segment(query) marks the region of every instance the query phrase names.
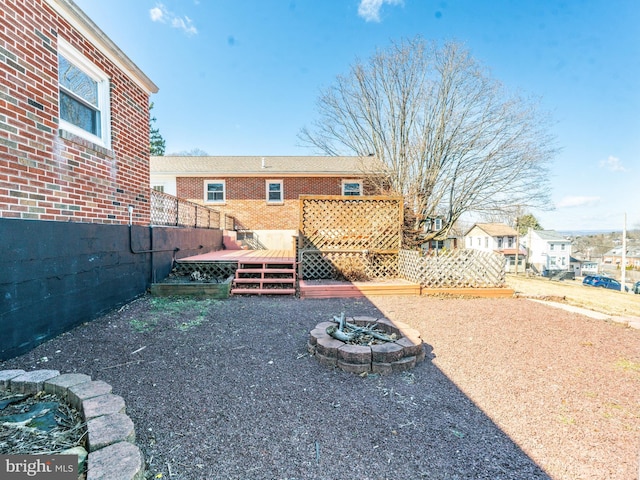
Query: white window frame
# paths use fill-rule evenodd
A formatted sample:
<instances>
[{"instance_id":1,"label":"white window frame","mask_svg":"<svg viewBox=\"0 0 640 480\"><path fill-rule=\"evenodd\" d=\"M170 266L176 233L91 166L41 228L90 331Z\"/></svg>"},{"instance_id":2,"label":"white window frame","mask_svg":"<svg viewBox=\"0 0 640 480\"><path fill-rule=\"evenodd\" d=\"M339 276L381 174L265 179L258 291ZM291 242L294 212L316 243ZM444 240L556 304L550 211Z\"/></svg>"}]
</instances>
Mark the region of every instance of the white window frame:
<instances>
[{"instance_id":1,"label":"white window frame","mask_svg":"<svg viewBox=\"0 0 640 480\"><path fill-rule=\"evenodd\" d=\"M266 203L271 204L284 204L284 199L283 180L265 180L266 198ZM270 197L270 191L269 187L273 184L280 184L280 199L276 200L272 200L268 197Z\"/></svg>"},{"instance_id":2,"label":"white window frame","mask_svg":"<svg viewBox=\"0 0 640 480\"><path fill-rule=\"evenodd\" d=\"M440 231L442 228L442 219L440 218L434 218L433 221L433 230L436 231Z\"/></svg>"},{"instance_id":3,"label":"white window frame","mask_svg":"<svg viewBox=\"0 0 640 480\"><path fill-rule=\"evenodd\" d=\"M210 204L226 204L226 180L217 180L213 179L211 180L206 180L204 183L204 199L205 203ZM222 184L222 200L209 200L208 194L209 192L208 187L212 184Z\"/></svg>"},{"instance_id":4,"label":"white window frame","mask_svg":"<svg viewBox=\"0 0 640 480\"><path fill-rule=\"evenodd\" d=\"M343 196L363 196L363 189L362 180L352 179L343 179L341 185L341 191ZM357 195L352 195L354 194L349 195L345 192L345 188L347 184L356 184L359 186L358 193Z\"/></svg>"},{"instance_id":5,"label":"white window frame","mask_svg":"<svg viewBox=\"0 0 640 480\"><path fill-rule=\"evenodd\" d=\"M100 137L80 127L59 117L59 127L77 136L99 145L105 148L111 148L111 123L110 100L110 81L107 75L65 40L58 38L58 53L97 83L98 93L98 104L97 109L100 114ZM58 85L58 92L62 89L69 91L60 85Z\"/></svg>"}]
</instances>

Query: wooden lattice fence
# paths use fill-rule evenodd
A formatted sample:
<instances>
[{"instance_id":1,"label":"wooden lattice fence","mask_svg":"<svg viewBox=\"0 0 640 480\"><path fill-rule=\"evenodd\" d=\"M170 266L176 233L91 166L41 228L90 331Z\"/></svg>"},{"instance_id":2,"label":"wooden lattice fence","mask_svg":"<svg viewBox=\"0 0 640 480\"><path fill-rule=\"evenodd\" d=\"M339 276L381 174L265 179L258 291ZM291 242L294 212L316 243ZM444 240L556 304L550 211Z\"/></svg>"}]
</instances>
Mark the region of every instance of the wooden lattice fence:
<instances>
[{"instance_id":1,"label":"wooden lattice fence","mask_svg":"<svg viewBox=\"0 0 640 480\"><path fill-rule=\"evenodd\" d=\"M364 197L340 196L300 196L301 211L297 250L300 267L300 279L312 279L337 278L346 267L360 269L368 278L397 277L398 254L402 239L403 203L401 198L376 196Z\"/></svg>"},{"instance_id":2,"label":"wooden lattice fence","mask_svg":"<svg viewBox=\"0 0 640 480\"><path fill-rule=\"evenodd\" d=\"M399 276L413 282L419 283L424 288L500 288L505 286L505 257L501 254L468 249L460 249L434 255L422 256L419 251L400 250L398 257L398 266Z\"/></svg>"}]
</instances>

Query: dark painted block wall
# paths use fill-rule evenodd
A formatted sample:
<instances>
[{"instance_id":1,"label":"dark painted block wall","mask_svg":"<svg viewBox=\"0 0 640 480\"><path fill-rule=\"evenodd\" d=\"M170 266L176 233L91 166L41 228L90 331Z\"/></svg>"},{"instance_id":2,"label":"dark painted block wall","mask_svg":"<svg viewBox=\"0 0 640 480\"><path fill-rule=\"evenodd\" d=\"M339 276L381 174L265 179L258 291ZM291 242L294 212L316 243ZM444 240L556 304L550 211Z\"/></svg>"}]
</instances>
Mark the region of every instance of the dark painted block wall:
<instances>
[{"instance_id":1,"label":"dark painted block wall","mask_svg":"<svg viewBox=\"0 0 640 480\"><path fill-rule=\"evenodd\" d=\"M222 244L222 231L216 230L132 226L131 232L127 225L113 225L38 221L0 218L0 243L2 250L0 257L0 359L7 359L25 352L46 340L124 304L145 292L152 281L161 281L170 271L174 257L179 258L220 249Z\"/></svg>"}]
</instances>

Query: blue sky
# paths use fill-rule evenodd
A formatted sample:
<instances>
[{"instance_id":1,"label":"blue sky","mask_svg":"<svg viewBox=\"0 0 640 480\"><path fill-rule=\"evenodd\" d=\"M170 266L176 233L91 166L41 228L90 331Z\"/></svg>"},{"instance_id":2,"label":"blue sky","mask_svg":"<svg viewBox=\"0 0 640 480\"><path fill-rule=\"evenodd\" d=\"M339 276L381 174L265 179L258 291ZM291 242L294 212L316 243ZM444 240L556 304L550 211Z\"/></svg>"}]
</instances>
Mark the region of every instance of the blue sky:
<instances>
[{"instance_id":1,"label":"blue sky","mask_svg":"<svg viewBox=\"0 0 640 480\"><path fill-rule=\"evenodd\" d=\"M443 0L134 0L74 0L103 31L161 88L153 97L155 117L170 153L198 148L214 155L308 155L314 152L300 145L296 134L315 119L318 91L332 84L337 75L347 74L353 61L370 57L377 48L385 48L390 42L421 35L427 40L454 40L465 44L475 58L510 91L537 98L553 120L552 131L561 150L551 167L553 211L532 211L544 228L560 230L621 230L626 212L628 228L640 228L640 16L640 3L636 0Z\"/></svg>"}]
</instances>

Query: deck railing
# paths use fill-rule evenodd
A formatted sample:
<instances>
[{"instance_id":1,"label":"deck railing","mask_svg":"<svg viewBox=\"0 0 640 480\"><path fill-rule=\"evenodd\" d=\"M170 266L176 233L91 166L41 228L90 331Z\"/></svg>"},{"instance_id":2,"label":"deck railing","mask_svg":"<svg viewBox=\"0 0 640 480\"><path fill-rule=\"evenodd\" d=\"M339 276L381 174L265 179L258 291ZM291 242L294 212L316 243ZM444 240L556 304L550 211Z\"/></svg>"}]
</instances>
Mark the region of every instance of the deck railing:
<instances>
[{"instance_id":1,"label":"deck railing","mask_svg":"<svg viewBox=\"0 0 640 480\"><path fill-rule=\"evenodd\" d=\"M158 225L218 229L235 230L235 221L233 217L199 204L181 199L172 195L160 192L151 188L151 225Z\"/></svg>"}]
</instances>

